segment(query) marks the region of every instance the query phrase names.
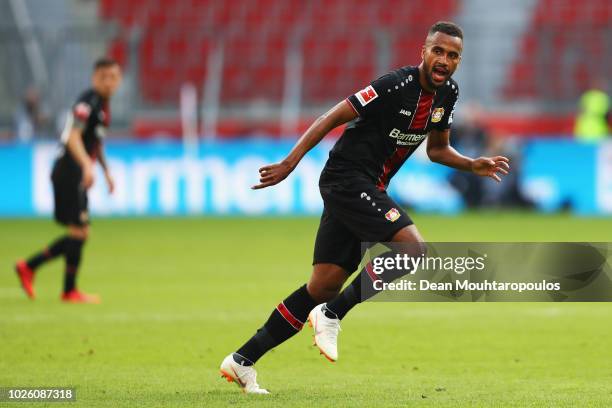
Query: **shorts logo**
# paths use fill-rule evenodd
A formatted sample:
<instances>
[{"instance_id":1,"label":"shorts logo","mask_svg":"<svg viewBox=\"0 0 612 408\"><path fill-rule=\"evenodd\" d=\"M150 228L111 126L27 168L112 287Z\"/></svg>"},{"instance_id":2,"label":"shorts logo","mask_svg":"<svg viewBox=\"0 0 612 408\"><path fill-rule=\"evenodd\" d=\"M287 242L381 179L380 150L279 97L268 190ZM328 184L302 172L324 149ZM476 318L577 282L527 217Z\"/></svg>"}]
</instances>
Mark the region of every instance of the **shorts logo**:
<instances>
[{"instance_id":1,"label":"shorts logo","mask_svg":"<svg viewBox=\"0 0 612 408\"><path fill-rule=\"evenodd\" d=\"M432 123L435 123L440 122L444 114L444 108L436 108L432 113L431 119Z\"/></svg>"},{"instance_id":2,"label":"shorts logo","mask_svg":"<svg viewBox=\"0 0 612 408\"><path fill-rule=\"evenodd\" d=\"M388 221L393 222L395 222L401 215L397 209L395 208L391 208L386 214L385 212L385 217Z\"/></svg>"},{"instance_id":3,"label":"shorts logo","mask_svg":"<svg viewBox=\"0 0 612 408\"><path fill-rule=\"evenodd\" d=\"M378 95L373 87L371 85L356 93L355 95L363 107L364 106L365 106L372 101L378 97Z\"/></svg>"}]
</instances>

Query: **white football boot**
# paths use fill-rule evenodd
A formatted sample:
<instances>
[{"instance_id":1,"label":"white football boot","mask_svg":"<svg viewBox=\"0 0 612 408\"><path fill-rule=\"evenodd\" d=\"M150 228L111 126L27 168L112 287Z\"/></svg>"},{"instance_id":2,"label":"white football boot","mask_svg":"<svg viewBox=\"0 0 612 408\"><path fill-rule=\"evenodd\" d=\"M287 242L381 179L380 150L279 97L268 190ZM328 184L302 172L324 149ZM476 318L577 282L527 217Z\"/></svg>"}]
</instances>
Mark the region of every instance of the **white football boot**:
<instances>
[{"instance_id":1,"label":"white football boot","mask_svg":"<svg viewBox=\"0 0 612 408\"><path fill-rule=\"evenodd\" d=\"M229 382L235 382L242 390L244 392L248 394L270 394L267 390L260 387L256 381L257 373L253 366L242 366L234 361L232 354L230 354L222 361L220 368L221 375Z\"/></svg>"},{"instance_id":2,"label":"white football boot","mask_svg":"<svg viewBox=\"0 0 612 408\"><path fill-rule=\"evenodd\" d=\"M311 311L308 318L309 324L314 330L314 344L318 347L320 351L329 361L334 362L338 359L337 341L340 328L340 320L335 318L328 318L324 313L322 309L325 304L320 304Z\"/></svg>"}]
</instances>

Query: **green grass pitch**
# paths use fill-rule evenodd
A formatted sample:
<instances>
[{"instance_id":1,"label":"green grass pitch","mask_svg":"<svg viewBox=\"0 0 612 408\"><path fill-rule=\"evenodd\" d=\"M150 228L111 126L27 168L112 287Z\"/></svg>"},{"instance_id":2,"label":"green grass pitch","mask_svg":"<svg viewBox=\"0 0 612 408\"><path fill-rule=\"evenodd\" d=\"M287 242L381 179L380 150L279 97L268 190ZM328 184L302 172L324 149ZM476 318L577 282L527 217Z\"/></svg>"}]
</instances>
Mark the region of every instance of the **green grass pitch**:
<instances>
[{"instance_id":1,"label":"green grass pitch","mask_svg":"<svg viewBox=\"0 0 612 408\"><path fill-rule=\"evenodd\" d=\"M317 218L186 218L178 219L95 219L83 259L80 288L102 295L102 305L64 305L59 302L63 261L56 261L40 270L36 280L37 301L29 302L21 292L11 267L14 260L39 248L61 232L50 220L0 220L0 386L75 386L78 402L46 406L116 407L289 406L471 406L517 407L532 406L612 406L612 304L502 303L453 304L369 303L358 306L343 322L339 345L340 361L331 365L312 346L309 328L264 357L257 365L260 384L274 393L268 396L249 396L219 378L218 363L257 329L277 303L308 278ZM424 238L432 241L612 241L612 219L595 219L513 213L480 213L454 217L418 215L414 218Z\"/></svg>"}]
</instances>

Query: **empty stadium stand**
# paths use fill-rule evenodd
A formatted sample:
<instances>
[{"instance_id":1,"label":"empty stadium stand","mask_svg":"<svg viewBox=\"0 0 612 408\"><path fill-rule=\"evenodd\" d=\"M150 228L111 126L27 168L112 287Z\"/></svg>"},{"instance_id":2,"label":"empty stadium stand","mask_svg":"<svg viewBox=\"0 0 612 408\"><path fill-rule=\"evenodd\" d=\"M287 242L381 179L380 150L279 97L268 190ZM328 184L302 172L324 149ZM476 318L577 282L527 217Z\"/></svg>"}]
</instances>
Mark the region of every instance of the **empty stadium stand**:
<instances>
[{"instance_id":1,"label":"empty stadium stand","mask_svg":"<svg viewBox=\"0 0 612 408\"><path fill-rule=\"evenodd\" d=\"M428 0L385 0L357 5L341 0L315 0L307 2L296 0L213 1L209 0L101 0L99 14L105 21L115 21L120 27L118 38L110 45L110 53L124 64L128 63L127 38L131 29L138 26L143 35L138 52L139 78L143 99L152 104L176 103L180 86L184 81L191 81L201 87L206 75L206 61L215 43L224 45L223 84L221 98L222 103L241 103L256 100L279 103L283 95L285 60L288 45L292 40L301 47L303 58L303 97L305 102L314 104L336 99L355 90L355 86L368 83L383 64L385 69L406 64L417 59L422 34L433 21L452 16L457 6L457 0L439 0L434 5ZM381 64L376 37L385 34L391 41L390 59ZM381 28L375 33L371 29L372 24Z\"/></svg>"},{"instance_id":2,"label":"empty stadium stand","mask_svg":"<svg viewBox=\"0 0 612 408\"><path fill-rule=\"evenodd\" d=\"M223 63L219 101L222 108L261 105L277 107L282 103L286 84L286 62L289 49L297 49L302 57L300 106L319 108L355 91L380 73L392 68L418 61L423 34L434 20L454 19L468 0L385 0L355 3L342 0L224 0L99 0L99 14L102 20L117 25L117 37L109 46L109 52L124 64L137 66L137 91L143 108L176 107L181 84L192 81L202 93L207 73L207 61L219 46L223 51ZM508 111L490 115L490 124L494 131L513 134L566 133L571 131L573 107L580 93L600 77L608 78L611 71L612 3L608 0L534 0L520 4L531 16L526 26L513 35L519 48L509 65L503 67L504 85L495 97L496 107L513 107L528 101L528 106L540 109L529 116ZM217 126L220 134L236 135L252 133L279 134L278 118L241 122L234 117L221 117ZM157 129L165 129L167 133L177 134L180 129L178 118L166 119L148 116L136 118L133 124L136 134L149 135ZM136 53L128 51L128 39L135 30L141 33ZM311 118L301 117L298 127L302 131ZM562 111L546 110L550 107L563 107ZM488 38L478 38L482 45Z\"/></svg>"},{"instance_id":3,"label":"empty stadium stand","mask_svg":"<svg viewBox=\"0 0 612 408\"><path fill-rule=\"evenodd\" d=\"M530 24L520 43L520 51L510 70L504 93L508 99L529 99L560 100L573 99L599 79L609 77L612 70L612 59L609 54L612 47L612 2L608 0L538 0Z\"/></svg>"}]
</instances>

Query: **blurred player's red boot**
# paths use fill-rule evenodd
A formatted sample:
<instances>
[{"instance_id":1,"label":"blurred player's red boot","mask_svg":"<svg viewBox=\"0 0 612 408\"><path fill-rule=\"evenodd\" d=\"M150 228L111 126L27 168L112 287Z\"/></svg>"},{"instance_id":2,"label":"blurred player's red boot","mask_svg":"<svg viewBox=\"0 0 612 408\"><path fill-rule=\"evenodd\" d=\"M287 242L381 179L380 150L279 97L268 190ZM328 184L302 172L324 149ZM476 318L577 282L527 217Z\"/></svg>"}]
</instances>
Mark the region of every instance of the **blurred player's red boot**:
<instances>
[{"instance_id":1,"label":"blurred player's red boot","mask_svg":"<svg viewBox=\"0 0 612 408\"><path fill-rule=\"evenodd\" d=\"M93 294L87 294L79 291L75 289L69 292L62 294L61 301L68 303L83 303L100 304L100 296Z\"/></svg>"},{"instance_id":2,"label":"blurred player's red boot","mask_svg":"<svg viewBox=\"0 0 612 408\"><path fill-rule=\"evenodd\" d=\"M33 287L34 273L27 264L24 260L20 260L16 263L15 268L16 272L20 280L22 287L26 294L30 299L34 299L35 295Z\"/></svg>"}]
</instances>

